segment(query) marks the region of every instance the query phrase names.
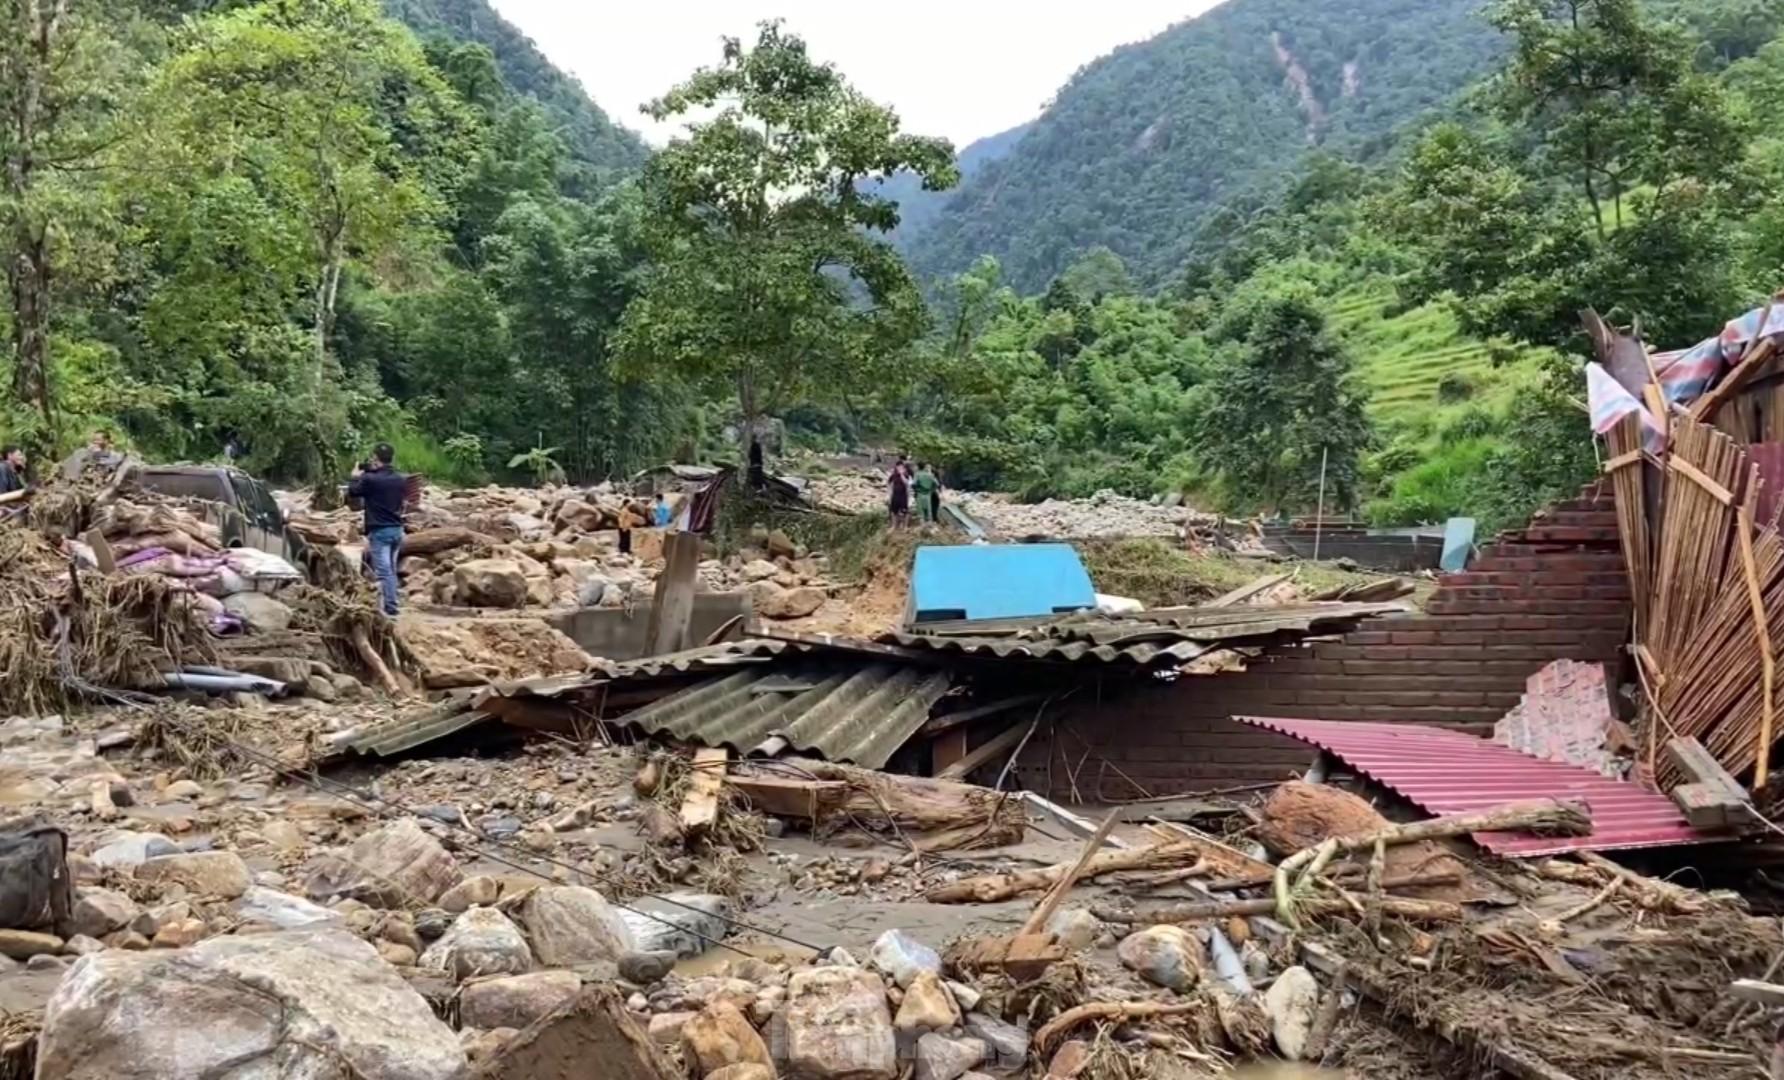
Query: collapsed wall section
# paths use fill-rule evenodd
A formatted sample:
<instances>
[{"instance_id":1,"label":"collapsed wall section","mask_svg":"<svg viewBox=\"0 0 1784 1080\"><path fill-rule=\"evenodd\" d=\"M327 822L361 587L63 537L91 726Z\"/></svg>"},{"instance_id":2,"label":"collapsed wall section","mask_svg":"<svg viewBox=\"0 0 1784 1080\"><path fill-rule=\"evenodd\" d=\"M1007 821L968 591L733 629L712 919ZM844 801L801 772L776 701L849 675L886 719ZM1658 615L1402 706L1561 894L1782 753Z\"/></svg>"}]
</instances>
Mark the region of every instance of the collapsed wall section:
<instances>
[{"instance_id":1,"label":"collapsed wall section","mask_svg":"<svg viewBox=\"0 0 1784 1080\"><path fill-rule=\"evenodd\" d=\"M1529 676L1553 660L1616 661L1629 629L1630 593L1618 544L1615 508L1608 489L1594 483L1576 498L1545 508L1523 529L1501 534L1483 548L1468 571L1442 576L1423 613L1374 620L1339 638L1277 649L1250 661L1247 670L1144 686L1111 686L1063 710L1049 737L1032 739L1022 764L1025 784L1054 798L1127 798L1281 779L1307 766L1312 757L1305 744L1232 721L1234 715L1442 725L1485 735L1500 717L1519 702Z\"/></svg>"}]
</instances>

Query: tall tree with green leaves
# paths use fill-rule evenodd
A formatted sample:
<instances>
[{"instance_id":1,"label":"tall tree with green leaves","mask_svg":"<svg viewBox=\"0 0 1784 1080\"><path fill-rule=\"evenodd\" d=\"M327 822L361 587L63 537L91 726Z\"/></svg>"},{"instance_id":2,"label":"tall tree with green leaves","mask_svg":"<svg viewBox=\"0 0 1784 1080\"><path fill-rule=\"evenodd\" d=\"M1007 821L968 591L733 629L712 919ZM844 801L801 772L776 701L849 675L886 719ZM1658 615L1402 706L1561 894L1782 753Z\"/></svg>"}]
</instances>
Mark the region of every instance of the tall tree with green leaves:
<instances>
[{"instance_id":1,"label":"tall tree with green leaves","mask_svg":"<svg viewBox=\"0 0 1784 1080\"><path fill-rule=\"evenodd\" d=\"M702 69L646 109L656 119L712 112L654 157L645 174L645 236L656 262L624 320L620 342L627 369L636 375L666 369L737 398L746 443L762 415L800 401L835 400L849 389L897 378L899 358L927 324L922 298L899 256L880 238L899 223L896 204L868 192L866 182L908 169L930 190L946 189L958 180L951 146L946 141L901 134L896 113L856 92L832 66L813 62L802 39L773 22L762 24L753 46L727 38L719 66Z\"/></svg>"},{"instance_id":2,"label":"tall tree with green leaves","mask_svg":"<svg viewBox=\"0 0 1784 1080\"><path fill-rule=\"evenodd\" d=\"M1289 287L1258 301L1202 388L1192 438L1199 464L1219 478L1230 503L1291 512L1316 506L1323 481L1326 507L1350 508L1355 502L1359 455L1371 442L1371 430L1364 408L1365 397L1350 380L1351 357L1328 331L1316 297L1310 289Z\"/></svg>"},{"instance_id":3,"label":"tall tree with green leaves","mask_svg":"<svg viewBox=\"0 0 1784 1080\"><path fill-rule=\"evenodd\" d=\"M130 73L112 34L127 14L100 2L72 4L67 0L0 0L0 199L0 255L10 291L11 392L14 403L36 414L36 441L45 445L56 428L52 380L51 329L57 263L93 186L80 180L115 140L109 128L117 98Z\"/></svg>"},{"instance_id":4,"label":"tall tree with green leaves","mask_svg":"<svg viewBox=\"0 0 1784 1080\"><path fill-rule=\"evenodd\" d=\"M1500 0L1490 9L1490 21L1514 38L1514 56L1494 84L1493 102L1502 117L1528 126L1540 139L1552 167L1575 182L1591 207L1599 236L1623 225L1628 198L1639 190L1662 191L1679 179L1721 180L1734 170L1742 133L1717 82L1696 70L1692 57L1699 44L1683 28L1645 16L1637 0Z\"/></svg>"},{"instance_id":5,"label":"tall tree with green leaves","mask_svg":"<svg viewBox=\"0 0 1784 1080\"><path fill-rule=\"evenodd\" d=\"M302 282L308 295L313 354L312 387L322 385L342 274L356 261L367 274L401 273L407 261L433 258L445 197L457 186L468 149L469 116L407 30L383 16L373 0L288 0L247 6L194 23L184 46L157 74L145 136L152 168L182 178L173 194L177 199L220 186L234 186L260 210L264 227L282 232L290 241L261 272Z\"/></svg>"}]
</instances>

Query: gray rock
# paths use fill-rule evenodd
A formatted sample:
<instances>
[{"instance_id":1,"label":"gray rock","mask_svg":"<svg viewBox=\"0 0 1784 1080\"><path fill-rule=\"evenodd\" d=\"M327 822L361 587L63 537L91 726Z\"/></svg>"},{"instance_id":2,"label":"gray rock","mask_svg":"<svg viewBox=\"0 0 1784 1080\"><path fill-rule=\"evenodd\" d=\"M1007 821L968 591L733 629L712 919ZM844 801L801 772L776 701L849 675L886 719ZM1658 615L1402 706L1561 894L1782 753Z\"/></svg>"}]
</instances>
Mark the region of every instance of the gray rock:
<instances>
[{"instance_id":1,"label":"gray rock","mask_svg":"<svg viewBox=\"0 0 1784 1080\"><path fill-rule=\"evenodd\" d=\"M419 816L454 826L460 822L462 814L458 807L448 804L438 804L421 807L417 811Z\"/></svg>"},{"instance_id":2,"label":"gray rock","mask_svg":"<svg viewBox=\"0 0 1784 1080\"><path fill-rule=\"evenodd\" d=\"M1159 925L1131 934L1117 946L1117 955L1123 964L1154 984L1177 991L1186 990L1198 984L1205 964L1201 942L1190 932L1176 925Z\"/></svg>"},{"instance_id":3,"label":"gray rock","mask_svg":"<svg viewBox=\"0 0 1784 1080\"><path fill-rule=\"evenodd\" d=\"M64 944L64 953L73 956L83 956L93 952L103 951L106 947L104 943L92 937L84 935L75 935L67 940Z\"/></svg>"},{"instance_id":4,"label":"gray rock","mask_svg":"<svg viewBox=\"0 0 1784 1080\"><path fill-rule=\"evenodd\" d=\"M137 867L135 875L138 880L184 886L192 895L234 899L244 894L251 884L251 876L244 861L232 851L210 851L157 856L146 860Z\"/></svg>"},{"instance_id":5,"label":"gray rock","mask_svg":"<svg viewBox=\"0 0 1784 1080\"><path fill-rule=\"evenodd\" d=\"M404 818L362 835L349 848L344 857L327 858L306 884L309 896L316 900L345 896L385 907L404 907L414 903L431 903L464 877L455 859L412 818Z\"/></svg>"},{"instance_id":6,"label":"gray rock","mask_svg":"<svg viewBox=\"0 0 1784 1080\"><path fill-rule=\"evenodd\" d=\"M463 1074L467 1062L455 1034L436 1018L425 1000L365 943L337 930L302 930L214 937L181 951L107 951L83 957L60 983L47 1006L38 1046L38 1074L66 1080L111 1080L118 1077L271 1075L322 1078L350 1075L368 1080L453 1080Z\"/></svg>"},{"instance_id":7,"label":"gray rock","mask_svg":"<svg viewBox=\"0 0 1784 1080\"><path fill-rule=\"evenodd\" d=\"M892 1080L899 1072L897 1044L884 986L875 974L860 968L827 966L802 970L792 974L783 1015L784 1059L792 1075L813 1078L848 1078L852 1080Z\"/></svg>"},{"instance_id":8,"label":"gray rock","mask_svg":"<svg viewBox=\"0 0 1784 1080\"><path fill-rule=\"evenodd\" d=\"M1105 930L1104 924L1085 908L1076 907L1059 909L1047 922L1045 929L1056 936L1059 942L1069 950L1075 951L1090 948Z\"/></svg>"},{"instance_id":9,"label":"gray rock","mask_svg":"<svg viewBox=\"0 0 1784 1080\"><path fill-rule=\"evenodd\" d=\"M480 979L466 984L461 991L459 999L461 1025L468 1028L523 1028L577 996L581 988L581 980L575 973L561 970L549 970L518 975Z\"/></svg>"},{"instance_id":10,"label":"gray rock","mask_svg":"<svg viewBox=\"0 0 1784 1080\"><path fill-rule=\"evenodd\" d=\"M338 693L336 688L331 680L319 675L311 674L305 681L303 689L303 695L320 702L331 703L337 701Z\"/></svg>"},{"instance_id":11,"label":"gray rock","mask_svg":"<svg viewBox=\"0 0 1784 1080\"><path fill-rule=\"evenodd\" d=\"M225 609L240 618L253 633L275 633L289 629L293 616L292 609L272 596L264 593L249 591L234 594L224 598L222 602Z\"/></svg>"},{"instance_id":12,"label":"gray rock","mask_svg":"<svg viewBox=\"0 0 1784 1080\"><path fill-rule=\"evenodd\" d=\"M920 1037L917 1042L915 1073L915 1080L955 1080L984 1061L987 1050L986 1044L976 1038L954 1039L938 1033L930 1033Z\"/></svg>"},{"instance_id":13,"label":"gray rock","mask_svg":"<svg viewBox=\"0 0 1784 1080\"><path fill-rule=\"evenodd\" d=\"M1296 965L1283 970L1263 997L1263 1007L1271 1022L1274 1038L1284 1057L1291 1061L1300 1060L1317 1011L1320 989L1313 975L1306 968Z\"/></svg>"},{"instance_id":14,"label":"gray rock","mask_svg":"<svg viewBox=\"0 0 1784 1080\"><path fill-rule=\"evenodd\" d=\"M327 926L344 926L345 919L341 912L320 906L302 898L267 887L256 885L248 889L234 906L234 913L245 922L265 924L285 930Z\"/></svg>"},{"instance_id":15,"label":"gray rock","mask_svg":"<svg viewBox=\"0 0 1784 1080\"><path fill-rule=\"evenodd\" d=\"M725 920L731 913L731 901L720 895L676 892L636 900L619 915L628 928L636 951L643 952L670 951L682 957L699 956L709 949L713 941L722 941L730 928Z\"/></svg>"},{"instance_id":16,"label":"gray rock","mask_svg":"<svg viewBox=\"0 0 1784 1080\"><path fill-rule=\"evenodd\" d=\"M625 954L618 960L618 972L626 981L642 986L649 986L663 980L673 968L678 956L674 951L663 950L659 951L633 951Z\"/></svg>"},{"instance_id":17,"label":"gray rock","mask_svg":"<svg viewBox=\"0 0 1784 1080\"><path fill-rule=\"evenodd\" d=\"M870 951L868 962L869 966L889 976L899 987L908 987L917 974L925 971L939 975L941 971L941 958L936 951L899 929L885 931L876 941Z\"/></svg>"},{"instance_id":18,"label":"gray rock","mask_svg":"<svg viewBox=\"0 0 1784 1080\"><path fill-rule=\"evenodd\" d=\"M37 972L60 971L66 969L67 961L60 956L47 953L41 953L31 956L25 963L25 969L29 972Z\"/></svg>"},{"instance_id":19,"label":"gray rock","mask_svg":"<svg viewBox=\"0 0 1784 1080\"><path fill-rule=\"evenodd\" d=\"M124 894L113 890L90 886L84 886L77 889L69 920L70 934L98 938L129 925L141 912L140 906Z\"/></svg>"},{"instance_id":20,"label":"gray rock","mask_svg":"<svg viewBox=\"0 0 1784 1080\"><path fill-rule=\"evenodd\" d=\"M511 815L485 815L477 819L476 826L486 835L495 839L509 839L521 831L523 824L518 818Z\"/></svg>"},{"instance_id":21,"label":"gray rock","mask_svg":"<svg viewBox=\"0 0 1784 1080\"><path fill-rule=\"evenodd\" d=\"M459 913L473 906L493 906L500 897L502 885L498 879L485 875L476 875L465 879L445 892L439 899L440 907L448 912Z\"/></svg>"},{"instance_id":22,"label":"gray rock","mask_svg":"<svg viewBox=\"0 0 1784 1080\"><path fill-rule=\"evenodd\" d=\"M987 1055L983 1063L988 1070L998 1073L1013 1073L1022 1070L1028 1057L1030 1042L1029 1034L1022 1028L983 1013L968 1013L963 1024L967 1034L983 1042L987 1048Z\"/></svg>"},{"instance_id":23,"label":"gray rock","mask_svg":"<svg viewBox=\"0 0 1784 1080\"><path fill-rule=\"evenodd\" d=\"M172 840L160 834L120 831L107 835L89 857L94 864L102 869L132 869L150 858L178 853L180 849Z\"/></svg>"},{"instance_id":24,"label":"gray rock","mask_svg":"<svg viewBox=\"0 0 1784 1080\"><path fill-rule=\"evenodd\" d=\"M540 963L547 966L572 968L595 964L614 965L625 953L637 950L627 923L598 891L582 886L545 886L531 892L515 911Z\"/></svg>"},{"instance_id":25,"label":"gray rock","mask_svg":"<svg viewBox=\"0 0 1784 1080\"><path fill-rule=\"evenodd\" d=\"M427 941L436 940L448 931L453 921L453 915L438 908L427 908L416 913L413 920L413 925L420 937Z\"/></svg>"},{"instance_id":26,"label":"gray rock","mask_svg":"<svg viewBox=\"0 0 1784 1080\"><path fill-rule=\"evenodd\" d=\"M485 975L526 973L533 967L533 955L519 929L502 913L490 908L474 907L462 914L445 933L422 954L419 960L420 967L447 972L459 980Z\"/></svg>"}]
</instances>

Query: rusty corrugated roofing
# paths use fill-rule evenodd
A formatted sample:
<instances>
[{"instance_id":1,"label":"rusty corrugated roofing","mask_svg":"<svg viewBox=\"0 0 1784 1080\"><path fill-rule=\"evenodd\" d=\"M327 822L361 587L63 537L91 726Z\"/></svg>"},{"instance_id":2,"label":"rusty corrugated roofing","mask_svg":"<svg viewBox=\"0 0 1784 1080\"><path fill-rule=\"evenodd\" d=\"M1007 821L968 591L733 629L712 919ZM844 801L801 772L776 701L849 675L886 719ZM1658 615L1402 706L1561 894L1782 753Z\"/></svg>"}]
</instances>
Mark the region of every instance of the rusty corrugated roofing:
<instances>
[{"instance_id":1,"label":"rusty corrugated roofing","mask_svg":"<svg viewBox=\"0 0 1784 1080\"><path fill-rule=\"evenodd\" d=\"M887 663L775 665L772 669L752 668L703 682L616 719L615 723L710 746L726 746L746 756L777 736L795 749L817 753L828 759L879 768L923 725L936 701L948 690L952 677L945 670Z\"/></svg>"},{"instance_id":2,"label":"rusty corrugated roofing","mask_svg":"<svg viewBox=\"0 0 1784 1080\"><path fill-rule=\"evenodd\" d=\"M1541 760L1500 745L1454 731L1420 725L1237 717L1243 722L1287 735L1322 749L1434 815L1482 811L1512 801L1543 798L1577 800L1587 805L1594 831L1586 836L1536 836L1514 833L1476 833L1473 838L1490 852L1511 857L1528 857L1569 852L1669 846L1725 840L1728 836L1694 830L1668 796L1570 764Z\"/></svg>"}]
</instances>

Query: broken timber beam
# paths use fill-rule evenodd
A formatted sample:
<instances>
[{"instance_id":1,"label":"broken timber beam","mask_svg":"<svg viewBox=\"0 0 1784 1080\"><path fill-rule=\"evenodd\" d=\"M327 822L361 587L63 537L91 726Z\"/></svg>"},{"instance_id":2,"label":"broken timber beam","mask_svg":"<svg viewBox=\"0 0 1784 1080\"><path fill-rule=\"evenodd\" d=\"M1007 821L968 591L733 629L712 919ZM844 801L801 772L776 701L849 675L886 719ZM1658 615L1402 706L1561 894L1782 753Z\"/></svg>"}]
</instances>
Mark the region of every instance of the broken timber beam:
<instances>
[{"instance_id":1,"label":"broken timber beam","mask_svg":"<svg viewBox=\"0 0 1784 1080\"><path fill-rule=\"evenodd\" d=\"M1013 749L1032 724L1025 720L1013 725L986 743L970 751L961 759L937 774L937 779L956 780L964 778L975 769L990 762L1003 752Z\"/></svg>"},{"instance_id":2,"label":"broken timber beam","mask_svg":"<svg viewBox=\"0 0 1784 1080\"><path fill-rule=\"evenodd\" d=\"M1106 922L1155 925L1240 916L1268 915L1275 911L1275 899L1267 897L1255 899L1219 899L1175 905L1142 912L1125 912L1102 905L1092 905L1092 913ZM1387 897L1380 900L1383 913L1412 921L1435 922L1460 922L1463 916L1461 905L1449 902ZM1351 912L1355 910L1347 900L1335 898L1316 898L1299 901L1298 910L1315 915Z\"/></svg>"},{"instance_id":3,"label":"broken timber beam","mask_svg":"<svg viewBox=\"0 0 1784 1080\"><path fill-rule=\"evenodd\" d=\"M790 779L771 777L726 775L724 779L724 786L744 796L754 810L776 817L816 820L847 802L850 786L844 781Z\"/></svg>"},{"instance_id":4,"label":"broken timber beam","mask_svg":"<svg viewBox=\"0 0 1784 1080\"><path fill-rule=\"evenodd\" d=\"M690 780L680 811L680 823L684 835L693 836L710 829L717 821L719 810L719 798L729 760L728 747L700 747L694 755Z\"/></svg>"},{"instance_id":5,"label":"broken timber beam","mask_svg":"<svg viewBox=\"0 0 1784 1080\"><path fill-rule=\"evenodd\" d=\"M1750 822L1746 793L1734 779L1696 738L1673 738L1665 746L1668 757L1687 778L1687 782L1675 788L1670 794L1683 813L1694 828L1713 829L1739 826Z\"/></svg>"}]
</instances>

